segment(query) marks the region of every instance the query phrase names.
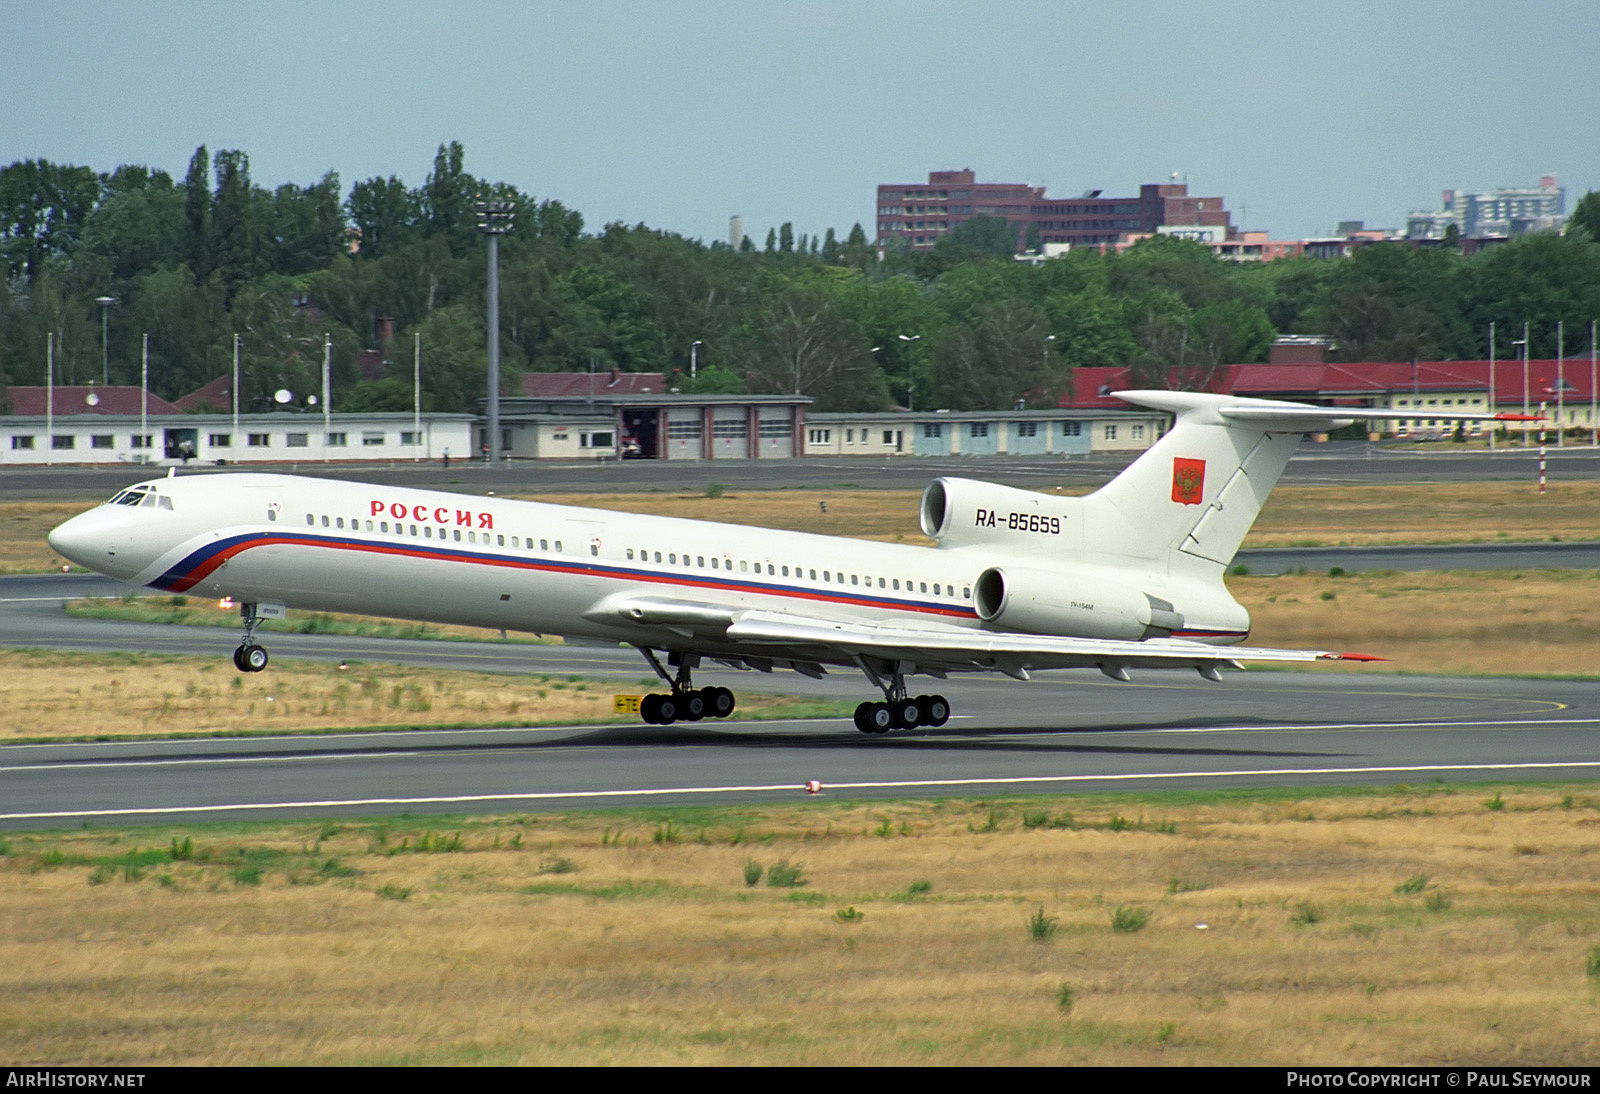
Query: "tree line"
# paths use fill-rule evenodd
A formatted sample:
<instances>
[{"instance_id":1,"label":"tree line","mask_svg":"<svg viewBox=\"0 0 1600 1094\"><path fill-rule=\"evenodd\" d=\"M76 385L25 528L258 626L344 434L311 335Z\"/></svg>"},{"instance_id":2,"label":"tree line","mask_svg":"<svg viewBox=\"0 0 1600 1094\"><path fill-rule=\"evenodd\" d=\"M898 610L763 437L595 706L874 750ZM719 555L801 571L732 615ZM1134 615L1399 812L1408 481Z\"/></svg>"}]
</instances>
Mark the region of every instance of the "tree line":
<instances>
[{"instance_id":1,"label":"tree line","mask_svg":"<svg viewBox=\"0 0 1600 1094\"><path fill-rule=\"evenodd\" d=\"M238 338L242 406L267 410L273 390L319 391L324 338L331 338L335 406L353 410L409 410L413 347L420 343L427 409L469 411L482 393L486 265L474 207L478 200L515 201L518 219L500 246L502 378L509 394L520 371L667 371L682 392L798 393L815 398L817 410L978 409L1054 405L1077 366L1128 366L1138 384L1201 387L1220 366L1263 361L1277 333L1328 334L1341 361L1484 358L1490 322L1504 333L1500 354L1528 322L1532 356L1555 356L1558 321L1565 323L1567 354L1586 353L1589 322L1600 314L1600 193L1579 201L1565 233L1528 236L1472 254L1387 243L1363 248L1349 259L1229 264L1198 243L1155 236L1117 254L1081 249L1039 264L1014 261L1015 231L996 218L974 217L926 253L894 248L881 259L858 223L845 235L796 233L789 223L769 229L765 247L693 240L641 224L612 223L590 232L577 209L469 174L460 143L441 144L420 187L393 177L359 180L346 192L334 171L309 184L258 185L245 151L196 149L182 181L158 169L124 164L109 172L30 159L0 169L0 384L43 384L47 342L54 341L57 383L91 383L102 374L102 330L112 383L137 383L142 335L148 335L152 390L174 399L229 371ZM355 367L362 348L382 349L386 374L364 381ZM699 370L687 374L692 343Z\"/></svg>"}]
</instances>

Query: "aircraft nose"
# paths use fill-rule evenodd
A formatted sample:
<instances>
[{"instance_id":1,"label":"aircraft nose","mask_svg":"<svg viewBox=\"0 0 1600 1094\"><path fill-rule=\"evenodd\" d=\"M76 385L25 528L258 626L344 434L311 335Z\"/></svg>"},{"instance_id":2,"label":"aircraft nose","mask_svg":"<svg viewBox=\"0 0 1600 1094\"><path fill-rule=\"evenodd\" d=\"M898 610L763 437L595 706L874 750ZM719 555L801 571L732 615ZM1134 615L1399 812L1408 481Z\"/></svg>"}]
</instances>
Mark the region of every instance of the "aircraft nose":
<instances>
[{"instance_id":1,"label":"aircraft nose","mask_svg":"<svg viewBox=\"0 0 1600 1094\"><path fill-rule=\"evenodd\" d=\"M89 569L112 576L126 578L139 568L137 561L129 556L130 537L123 524L126 520L106 506L73 517L48 533L47 541L55 552L72 562Z\"/></svg>"}]
</instances>

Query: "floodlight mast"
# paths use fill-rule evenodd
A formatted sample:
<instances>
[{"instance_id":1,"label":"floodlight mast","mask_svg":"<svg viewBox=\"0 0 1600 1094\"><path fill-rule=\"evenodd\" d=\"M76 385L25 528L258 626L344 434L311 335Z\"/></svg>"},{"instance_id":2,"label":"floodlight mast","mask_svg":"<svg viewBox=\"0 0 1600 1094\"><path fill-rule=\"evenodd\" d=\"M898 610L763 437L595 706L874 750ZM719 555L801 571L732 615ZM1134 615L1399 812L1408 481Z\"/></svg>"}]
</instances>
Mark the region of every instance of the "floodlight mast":
<instances>
[{"instance_id":1,"label":"floodlight mast","mask_svg":"<svg viewBox=\"0 0 1600 1094\"><path fill-rule=\"evenodd\" d=\"M487 329L487 382L485 460L493 466L500 458L501 437L499 423L499 315L498 238L513 229L516 205L512 202L479 200L474 204L477 215L477 230L486 235L488 242Z\"/></svg>"}]
</instances>

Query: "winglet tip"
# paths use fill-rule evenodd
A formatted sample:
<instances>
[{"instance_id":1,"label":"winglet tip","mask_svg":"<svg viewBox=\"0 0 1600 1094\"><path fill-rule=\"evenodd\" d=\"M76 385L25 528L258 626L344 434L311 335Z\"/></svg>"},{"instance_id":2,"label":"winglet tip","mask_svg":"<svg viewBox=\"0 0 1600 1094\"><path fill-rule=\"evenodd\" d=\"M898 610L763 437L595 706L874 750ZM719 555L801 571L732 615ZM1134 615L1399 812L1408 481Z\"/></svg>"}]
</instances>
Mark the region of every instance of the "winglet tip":
<instances>
[{"instance_id":1,"label":"winglet tip","mask_svg":"<svg viewBox=\"0 0 1600 1094\"><path fill-rule=\"evenodd\" d=\"M1363 662L1385 662L1390 659L1384 657L1359 653L1328 653L1320 655L1320 659Z\"/></svg>"}]
</instances>

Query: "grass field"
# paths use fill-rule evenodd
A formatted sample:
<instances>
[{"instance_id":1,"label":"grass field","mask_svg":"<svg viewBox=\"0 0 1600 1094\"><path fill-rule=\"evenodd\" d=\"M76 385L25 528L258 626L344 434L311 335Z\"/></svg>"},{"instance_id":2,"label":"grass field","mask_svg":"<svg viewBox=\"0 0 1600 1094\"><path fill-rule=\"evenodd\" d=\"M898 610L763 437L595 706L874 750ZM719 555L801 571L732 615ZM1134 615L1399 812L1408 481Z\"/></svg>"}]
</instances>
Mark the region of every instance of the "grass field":
<instances>
[{"instance_id":1,"label":"grass field","mask_svg":"<svg viewBox=\"0 0 1600 1094\"><path fill-rule=\"evenodd\" d=\"M1244 545L1249 546L1304 546L1424 543L1576 540L1600 538L1600 482L1560 482L1541 496L1530 483L1400 484L1345 486L1280 486L1274 490ZM721 521L896 542L931 543L920 532L918 518L919 491L806 491L727 492L716 498L667 494L529 495L530 500Z\"/></svg>"},{"instance_id":2,"label":"grass field","mask_svg":"<svg viewBox=\"0 0 1600 1094\"><path fill-rule=\"evenodd\" d=\"M660 689L653 680L607 685L575 677L440 671L394 664L331 664L278 659L263 674L238 673L219 646L218 657L188 657L135 653L99 655L49 651L0 649L0 741L265 734L363 728L400 729L424 727L565 724L638 720L634 715L613 714L613 695ZM734 717L848 717L850 705L741 693Z\"/></svg>"},{"instance_id":3,"label":"grass field","mask_svg":"<svg viewBox=\"0 0 1600 1094\"><path fill-rule=\"evenodd\" d=\"M32 1064L1065 1064L1592 1065L1600 1053L1600 803L1595 785L1434 785L1388 790L1045 797L658 811L12 833L0 837L0 1028L10 1062ZM582 720L608 716L610 691L581 681L275 662L266 674L241 677L226 660L0 651L0 732L7 738L411 725ZM1376 652L1404 671L1593 673L1600 574L1511 573L1230 576L1256 623L1252 643ZM1279 489L1250 542L1276 544L1600 538L1600 486L1562 484L1542 500L1524 485ZM585 499L592 504L917 543L914 494L809 491L700 498L647 495ZM0 569L53 569L41 531L83 507L0 504Z\"/></svg>"},{"instance_id":4,"label":"grass field","mask_svg":"<svg viewBox=\"0 0 1600 1094\"><path fill-rule=\"evenodd\" d=\"M847 804L820 802L766 808L9 834L0 843L0 1020L9 1061L20 1064L1068 1064L1591 1065L1600 1053L1600 802L1591 783L1569 786L1424 786L1381 792L1322 791Z\"/></svg>"}]
</instances>

